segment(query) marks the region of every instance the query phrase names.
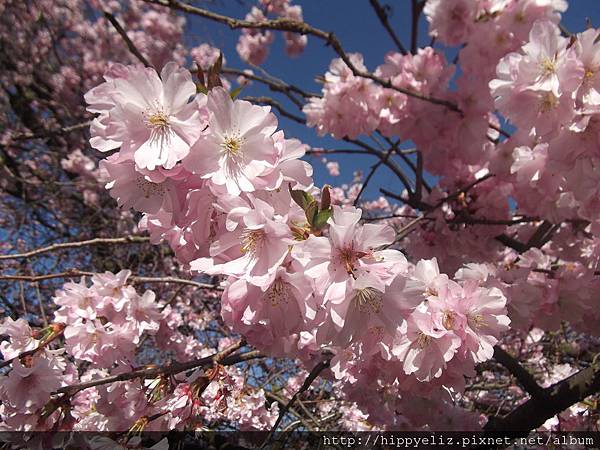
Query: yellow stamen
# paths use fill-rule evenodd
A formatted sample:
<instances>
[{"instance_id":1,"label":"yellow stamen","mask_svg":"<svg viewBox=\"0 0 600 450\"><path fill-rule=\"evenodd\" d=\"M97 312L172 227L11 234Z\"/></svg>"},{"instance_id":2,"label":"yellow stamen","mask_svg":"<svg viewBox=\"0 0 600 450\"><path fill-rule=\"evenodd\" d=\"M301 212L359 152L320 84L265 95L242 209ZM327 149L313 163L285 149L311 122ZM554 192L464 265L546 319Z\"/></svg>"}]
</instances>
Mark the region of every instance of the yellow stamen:
<instances>
[{"instance_id":1,"label":"yellow stamen","mask_svg":"<svg viewBox=\"0 0 600 450\"><path fill-rule=\"evenodd\" d=\"M221 145L225 150L228 155L233 156L237 155L240 151L243 143L243 139L238 136L227 136Z\"/></svg>"},{"instance_id":2,"label":"yellow stamen","mask_svg":"<svg viewBox=\"0 0 600 450\"><path fill-rule=\"evenodd\" d=\"M358 308L360 312L367 313L379 313L381 310L383 302L381 292L373 288L367 287L367 288L356 290L355 303Z\"/></svg>"},{"instance_id":3,"label":"yellow stamen","mask_svg":"<svg viewBox=\"0 0 600 450\"><path fill-rule=\"evenodd\" d=\"M426 348L430 343L432 338L429 336L419 331L418 336L416 341L418 348L422 349Z\"/></svg>"},{"instance_id":4,"label":"yellow stamen","mask_svg":"<svg viewBox=\"0 0 600 450\"><path fill-rule=\"evenodd\" d=\"M555 73L556 69L556 65L555 61L551 59L546 57L547 58L544 58L541 64L541 67L543 71L543 74L547 76L548 75Z\"/></svg>"},{"instance_id":5,"label":"yellow stamen","mask_svg":"<svg viewBox=\"0 0 600 450\"><path fill-rule=\"evenodd\" d=\"M241 245L242 243L241 251L244 253L248 253L254 255L259 247L261 246L265 235L263 229L255 230L251 230L247 229L241 233Z\"/></svg>"}]
</instances>

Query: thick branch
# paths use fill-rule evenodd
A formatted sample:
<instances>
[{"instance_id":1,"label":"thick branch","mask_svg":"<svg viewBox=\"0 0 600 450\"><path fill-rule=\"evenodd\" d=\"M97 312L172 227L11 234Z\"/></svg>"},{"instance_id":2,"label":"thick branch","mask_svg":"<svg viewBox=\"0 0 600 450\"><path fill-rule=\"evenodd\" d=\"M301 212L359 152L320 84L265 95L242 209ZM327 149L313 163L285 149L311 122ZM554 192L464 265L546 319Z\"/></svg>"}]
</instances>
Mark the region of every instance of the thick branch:
<instances>
[{"instance_id":1,"label":"thick branch","mask_svg":"<svg viewBox=\"0 0 600 450\"><path fill-rule=\"evenodd\" d=\"M536 230L527 243L523 243L505 234L499 235L494 238L506 246L514 249L519 253L523 253L532 248L540 248L548 242L556 231L560 228L560 224L555 225L545 220Z\"/></svg>"},{"instance_id":2,"label":"thick branch","mask_svg":"<svg viewBox=\"0 0 600 450\"><path fill-rule=\"evenodd\" d=\"M596 355L590 367L586 368L567 378L543 390L543 395L530 398L527 402L523 403L506 416L502 418L491 417L483 429L487 432L496 434L500 432L512 436L526 435L531 430L538 428L547 420L571 406L600 391L600 365L597 360L600 355Z\"/></svg>"},{"instance_id":3,"label":"thick branch","mask_svg":"<svg viewBox=\"0 0 600 450\"><path fill-rule=\"evenodd\" d=\"M411 32L411 53L416 54L418 46L418 26L419 18L425 3L425 0L412 0L412 4L411 13L412 17Z\"/></svg>"},{"instance_id":4,"label":"thick branch","mask_svg":"<svg viewBox=\"0 0 600 450\"><path fill-rule=\"evenodd\" d=\"M539 397L543 396L543 388L538 384L534 378L518 361L498 345L494 347L494 353L493 358L508 370L517 380L525 390L527 392L533 397Z\"/></svg>"}]
</instances>

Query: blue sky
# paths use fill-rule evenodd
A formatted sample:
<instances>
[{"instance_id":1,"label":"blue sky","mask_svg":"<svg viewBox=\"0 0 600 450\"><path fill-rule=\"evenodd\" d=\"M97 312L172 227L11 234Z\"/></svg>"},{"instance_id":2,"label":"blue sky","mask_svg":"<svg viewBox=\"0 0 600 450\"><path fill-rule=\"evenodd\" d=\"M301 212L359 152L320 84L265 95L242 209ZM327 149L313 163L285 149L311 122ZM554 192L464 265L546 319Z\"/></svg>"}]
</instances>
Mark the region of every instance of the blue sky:
<instances>
[{"instance_id":1,"label":"blue sky","mask_svg":"<svg viewBox=\"0 0 600 450\"><path fill-rule=\"evenodd\" d=\"M302 5L305 21L325 31L334 31L347 52L359 52L363 54L367 67L372 70L383 61L383 57L388 51L397 49L381 25L368 0L297 0L293 3ZM314 77L325 73L332 58L336 57L335 53L320 40L310 37L305 53L294 59L285 56L282 36L276 32L275 41L271 48L269 56L262 67L273 75L308 91L320 92L320 85L314 81ZM228 66L238 68L249 68L239 59L235 47L240 32L231 30L226 26L187 14L188 23L186 39L191 46L206 42L223 50ZM326 183L338 185L350 181L355 170L360 169L367 173L375 158L366 156L346 155L337 155L331 159L339 161L342 172L341 176L332 178L318 158L309 158L315 169L315 181L318 186ZM569 31L578 32L586 29L586 17L595 27L600 27L600 0L571 0L562 22ZM348 148L348 144L326 137L318 137L314 131L280 116L280 125L288 137L295 137L314 147L333 148ZM380 4L389 4L393 6L390 23L405 46L410 46L410 0L380 0ZM243 18L254 2L246 0L214 0L201 3L203 7L232 17ZM384 186L392 190L401 191L401 185L395 176L385 168L380 168L375 179L365 193L365 198L374 198L379 195L378 188ZM242 95L265 95L274 97L290 111L297 113L297 109L283 98L272 94L269 90L256 84L243 90ZM425 20L422 16L419 26L419 46L426 46L430 41ZM446 56L453 59L455 50ZM402 147L411 147L410 142ZM360 138L368 142L366 137Z\"/></svg>"}]
</instances>

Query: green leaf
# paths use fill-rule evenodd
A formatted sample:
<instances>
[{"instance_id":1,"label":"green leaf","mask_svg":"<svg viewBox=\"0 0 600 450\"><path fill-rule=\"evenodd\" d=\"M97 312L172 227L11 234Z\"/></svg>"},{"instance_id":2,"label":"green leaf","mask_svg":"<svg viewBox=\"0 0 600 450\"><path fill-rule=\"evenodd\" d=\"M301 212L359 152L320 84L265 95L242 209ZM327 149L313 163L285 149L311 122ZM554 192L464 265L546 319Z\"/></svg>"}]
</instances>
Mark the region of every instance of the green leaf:
<instances>
[{"instance_id":1,"label":"green leaf","mask_svg":"<svg viewBox=\"0 0 600 450\"><path fill-rule=\"evenodd\" d=\"M197 93L201 93L206 94L208 93L208 89L202 84L197 83L196 85L196 89Z\"/></svg>"},{"instance_id":2,"label":"green leaf","mask_svg":"<svg viewBox=\"0 0 600 450\"><path fill-rule=\"evenodd\" d=\"M317 216L319 212L319 207L317 202L313 200L307 207L305 210L306 217L308 222L311 227L314 227L314 224Z\"/></svg>"},{"instance_id":3,"label":"green leaf","mask_svg":"<svg viewBox=\"0 0 600 450\"><path fill-rule=\"evenodd\" d=\"M323 210L317 213L312 224L313 228L320 230L326 226L329 219L332 215L332 210L330 207L329 209Z\"/></svg>"},{"instance_id":4,"label":"green leaf","mask_svg":"<svg viewBox=\"0 0 600 450\"><path fill-rule=\"evenodd\" d=\"M230 94L231 99L234 100L237 98L241 91L243 87L244 86L238 86L238 87L231 91Z\"/></svg>"},{"instance_id":5,"label":"green leaf","mask_svg":"<svg viewBox=\"0 0 600 450\"><path fill-rule=\"evenodd\" d=\"M305 211L310 203L315 201L311 195L304 191L298 190L292 190L290 187L290 193L294 201Z\"/></svg>"}]
</instances>

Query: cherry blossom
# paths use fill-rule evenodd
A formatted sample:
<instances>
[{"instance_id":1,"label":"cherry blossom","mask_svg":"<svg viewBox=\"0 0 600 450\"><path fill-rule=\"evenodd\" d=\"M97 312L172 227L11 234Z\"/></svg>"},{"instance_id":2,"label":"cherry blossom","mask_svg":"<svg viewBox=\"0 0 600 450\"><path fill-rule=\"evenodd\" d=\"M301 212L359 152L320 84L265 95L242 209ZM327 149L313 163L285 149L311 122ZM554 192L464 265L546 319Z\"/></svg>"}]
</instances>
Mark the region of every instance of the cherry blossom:
<instances>
[{"instance_id":1,"label":"cherry blossom","mask_svg":"<svg viewBox=\"0 0 600 450\"><path fill-rule=\"evenodd\" d=\"M229 194L236 195L242 192L252 192L255 188L253 183L255 179L268 169L273 167L276 161L275 144L272 136L277 126L277 120L267 107L260 107L241 100L232 101L228 93L223 89L216 88L209 93L207 105L210 112L208 123L208 133L202 136L194 145L184 163L185 167L203 178L207 178L217 185L225 186Z\"/></svg>"}]
</instances>

